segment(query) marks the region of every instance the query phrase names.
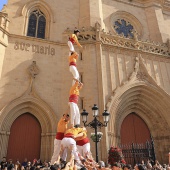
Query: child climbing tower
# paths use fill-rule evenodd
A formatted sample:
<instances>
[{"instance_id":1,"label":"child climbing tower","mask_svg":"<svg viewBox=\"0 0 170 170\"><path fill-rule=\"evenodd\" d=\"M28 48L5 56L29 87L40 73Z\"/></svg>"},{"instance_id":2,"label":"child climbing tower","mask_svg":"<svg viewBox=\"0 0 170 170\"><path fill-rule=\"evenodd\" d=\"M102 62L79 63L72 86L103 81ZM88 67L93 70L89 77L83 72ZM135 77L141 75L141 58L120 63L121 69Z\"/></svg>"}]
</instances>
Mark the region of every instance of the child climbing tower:
<instances>
[{"instance_id":1,"label":"child climbing tower","mask_svg":"<svg viewBox=\"0 0 170 170\"><path fill-rule=\"evenodd\" d=\"M70 57L69 55L69 69L73 76L73 77L75 80L74 79L72 85L74 85L76 79L77 80L79 81L79 73L77 69L77 64L76 63L78 56L79 55L75 52L72 52Z\"/></svg>"}]
</instances>

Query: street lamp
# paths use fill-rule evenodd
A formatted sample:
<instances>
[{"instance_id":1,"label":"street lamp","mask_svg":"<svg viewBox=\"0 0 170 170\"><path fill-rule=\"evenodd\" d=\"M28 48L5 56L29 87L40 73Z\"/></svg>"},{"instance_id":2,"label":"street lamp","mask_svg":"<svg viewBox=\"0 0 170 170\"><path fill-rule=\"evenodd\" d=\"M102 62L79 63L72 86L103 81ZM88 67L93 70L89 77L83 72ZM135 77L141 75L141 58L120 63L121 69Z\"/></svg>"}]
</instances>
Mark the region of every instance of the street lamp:
<instances>
[{"instance_id":1,"label":"street lamp","mask_svg":"<svg viewBox=\"0 0 170 170\"><path fill-rule=\"evenodd\" d=\"M102 114L104 122L105 123L103 123L98 120L97 121L98 113L98 108L96 104L94 104L93 108L92 106L93 115L94 119L90 122L87 124L86 125L87 121L88 112L85 111L87 110L83 110L83 112L81 114L82 118L82 122L83 122L85 127L87 127L87 126L92 128L95 129L95 140L92 140L95 142L96 158L96 162L98 162L98 151L97 144L100 140L102 138L98 139L100 138L97 138L97 127L101 128L102 127L107 127L108 121L109 123L109 118L110 114L106 111L108 110L104 110L104 113Z\"/></svg>"}]
</instances>

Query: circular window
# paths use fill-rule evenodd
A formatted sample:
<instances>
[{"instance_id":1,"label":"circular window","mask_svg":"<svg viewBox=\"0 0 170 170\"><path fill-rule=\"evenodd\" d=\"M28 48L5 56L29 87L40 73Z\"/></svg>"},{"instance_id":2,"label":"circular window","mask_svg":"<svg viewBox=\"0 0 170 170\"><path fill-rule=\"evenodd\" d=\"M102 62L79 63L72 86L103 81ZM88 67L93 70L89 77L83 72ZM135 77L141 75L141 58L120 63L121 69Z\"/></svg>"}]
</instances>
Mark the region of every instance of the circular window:
<instances>
[{"instance_id":1,"label":"circular window","mask_svg":"<svg viewBox=\"0 0 170 170\"><path fill-rule=\"evenodd\" d=\"M114 26L115 32L116 30L117 34L122 34L126 37L133 38L134 37L133 32L132 32L134 28L130 23L123 19L117 19L119 20L115 21Z\"/></svg>"},{"instance_id":2,"label":"circular window","mask_svg":"<svg viewBox=\"0 0 170 170\"><path fill-rule=\"evenodd\" d=\"M137 33L138 34L138 38L141 38L143 34L143 27L139 20L133 15L127 12L123 11L119 11L112 13L110 17L110 25L112 29L114 34L124 35L124 37L130 38L134 38L135 35L133 34Z\"/></svg>"}]
</instances>

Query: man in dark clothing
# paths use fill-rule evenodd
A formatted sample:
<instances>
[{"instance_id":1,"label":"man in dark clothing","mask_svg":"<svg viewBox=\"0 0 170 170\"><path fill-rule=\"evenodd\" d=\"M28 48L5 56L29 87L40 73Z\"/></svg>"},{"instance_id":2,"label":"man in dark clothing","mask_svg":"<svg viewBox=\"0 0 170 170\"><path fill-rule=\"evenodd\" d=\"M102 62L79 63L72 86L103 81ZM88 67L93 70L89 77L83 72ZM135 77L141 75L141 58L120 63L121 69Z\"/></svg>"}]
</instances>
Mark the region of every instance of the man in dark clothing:
<instances>
[{"instance_id":1,"label":"man in dark clothing","mask_svg":"<svg viewBox=\"0 0 170 170\"><path fill-rule=\"evenodd\" d=\"M4 157L3 156L2 161L0 165L1 165L1 170L4 170L7 166L7 164L6 157Z\"/></svg>"},{"instance_id":2,"label":"man in dark clothing","mask_svg":"<svg viewBox=\"0 0 170 170\"><path fill-rule=\"evenodd\" d=\"M22 162L22 168L23 166L26 170L26 167L28 163L27 158L26 159L25 157L24 162Z\"/></svg>"},{"instance_id":3,"label":"man in dark clothing","mask_svg":"<svg viewBox=\"0 0 170 170\"><path fill-rule=\"evenodd\" d=\"M12 170L14 167L14 163L13 165L12 159L9 159L8 163L7 164L7 170Z\"/></svg>"}]
</instances>

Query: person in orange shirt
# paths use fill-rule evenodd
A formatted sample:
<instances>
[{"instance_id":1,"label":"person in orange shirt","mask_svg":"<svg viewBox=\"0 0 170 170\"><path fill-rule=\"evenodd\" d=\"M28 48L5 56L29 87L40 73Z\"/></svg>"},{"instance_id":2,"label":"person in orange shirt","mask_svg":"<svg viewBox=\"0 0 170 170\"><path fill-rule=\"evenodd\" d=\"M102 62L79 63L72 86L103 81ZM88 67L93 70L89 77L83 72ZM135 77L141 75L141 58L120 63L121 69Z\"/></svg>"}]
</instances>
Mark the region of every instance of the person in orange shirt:
<instances>
[{"instance_id":1,"label":"person in orange shirt","mask_svg":"<svg viewBox=\"0 0 170 170\"><path fill-rule=\"evenodd\" d=\"M61 119L60 119L58 123L57 128L56 138L54 140L54 150L53 155L51 159L51 165L55 164L54 163L58 158L60 151L61 144L61 140L64 138L64 134L67 129L67 126L69 122L69 118L70 119L68 114L64 114Z\"/></svg>"},{"instance_id":2,"label":"person in orange shirt","mask_svg":"<svg viewBox=\"0 0 170 170\"><path fill-rule=\"evenodd\" d=\"M80 125L80 114L79 109L77 104L78 102L79 94L79 90L82 88L83 84L77 80L76 80L75 84L71 87L70 92L69 103L70 109L71 123L71 127L74 127L74 125Z\"/></svg>"},{"instance_id":3,"label":"person in orange shirt","mask_svg":"<svg viewBox=\"0 0 170 170\"><path fill-rule=\"evenodd\" d=\"M77 36L81 33L80 32L77 28L75 31L74 29L74 34L71 34L68 41L68 45L70 50L69 56L71 52L75 52L75 50L73 44L76 43L81 49L82 47L78 41L78 40Z\"/></svg>"},{"instance_id":4,"label":"person in orange shirt","mask_svg":"<svg viewBox=\"0 0 170 170\"><path fill-rule=\"evenodd\" d=\"M87 136L87 131L83 131L85 132L81 132L84 134L80 137L78 137L74 140L76 140L76 144L79 152L81 156L82 155L84 157L86 157L90 152L91 154L90 149L90 142Z\"/></svg>"},{"instance_id":5,"label":"person in orange shirt","mask_svg":"<svg viewBox=\"0 0 170 170\"><path fill-rule=\"evenodd\" d=\"M64 158L62 154L65 149L67 150L67 148L71 150L72 154L74 155L74 159L79 163L80 163L80 160L78 155L78 151L76 146L76 142L75 139L83 136L84 135L83 132L87 130L86 129L85 127L79 128L74 127L69 129L65 132L64 137L61 142L61 151L60 153L64 160L65 159L67 158L65 156Z\"/></svg>"},{"instance_id":6,"label":"person in orange shirt","mask_svg":"<svg viewBox=\"0 0 170 170\"><path fill-rule=\"evenodd\" d=\"M76 52L72 52L71 55L70 57L69 55L69 69L73 76L73 78L79 81L79 73L77 69L76 60L77 62L78 54ZM72 85L76 82L75 81L74 79Z\"/></svg>"}]
</instances>

